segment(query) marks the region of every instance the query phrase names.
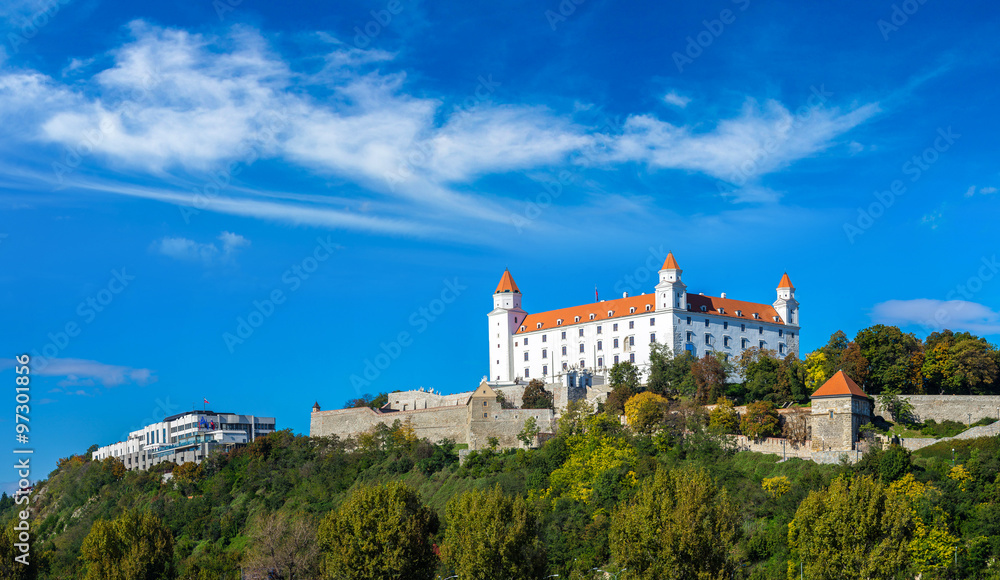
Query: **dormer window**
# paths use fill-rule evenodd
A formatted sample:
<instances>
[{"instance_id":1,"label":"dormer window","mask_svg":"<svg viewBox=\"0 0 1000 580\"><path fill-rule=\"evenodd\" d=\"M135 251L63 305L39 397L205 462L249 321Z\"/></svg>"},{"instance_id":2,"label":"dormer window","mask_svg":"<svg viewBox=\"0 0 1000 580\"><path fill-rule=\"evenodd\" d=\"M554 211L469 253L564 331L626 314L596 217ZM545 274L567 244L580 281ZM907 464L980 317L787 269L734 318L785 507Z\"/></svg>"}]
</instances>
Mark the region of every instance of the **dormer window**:
<instances>
[{"instance_id":1,"label":"dormer window","mask_svg":"<svg viewBox=\"0 0 1000 580\"><path fill-rule=\"evenodd\" d=\"M591 320L594 320L595 316L595 314L591 313L589 316L590 321Z\"/></svg>"},{"instance_id":2,"label":"dormer window","mask_svg":"<svg viewBox=\"0 0 1000 580\"><path fill-rule=\"evenodd\" d=\"M753 313L753 317L754 319L758 319L760 318L759 313L755 313L757 312Z\"/></svg>"},{"instance_id":3,"label":"dormer window","mask_svg":"<svg viewBox=\"0 0 1000 580\"><path fill-rule=\"evenodd\" d=\"M702 312L706 312L707 311L707 307L705 305L701 305L700 308L700 309Z\"/></svg>"},{"instance_id":4,"label":"dormer window","mask_svg":"<svg viewBox=\"0 0 1000 580\"><path fill-rule=\"evenodd\" d=\"M557 325L561 325L563 323L563 319L559 318L561 319L557 319Z\"/></svg>"},{"instance_id":5,"label":"dormer window","mask_svg":"<svg viewBox=\"0 0 1000 580\"><path fill-rule=\"evenodd\" d=\"M651 307L652 306L647 304L645 309L647 310L645 311L650 311Z\"/></svg>"},{"instance_id":6,"label":"dormer window","mask_svg":"<svg viewBox=\"0 0 1000 580\"><path fill-rule=\"evenodd\" d=\"M581 321L580 320L580 316L575 316L575 317L574 321L577 322Z\"/></svg>"},{"instance_id":7,"label":"dormer window","mask_svg":"<svg viewBox=\"0 0 1000 580\"><path fill-rule=\"evenodd\" d=\"M774 322L778 322L780 317L776 316L771 317L773 318Z\"/></svg>"},{"instance_id":8,"label":"dormer window","mask_svg":"<svg viewBox=\"0 0 1000 580\"><path fill-rule=\"evenodd\" d=\"M524 331L525 330L525 326L522 325L520 328L520 331Z\"/></svg>"},{"instance_id":9,"label":"dormer window","mask_svg":"<svg viewBox=\"0 0 1000 580\"><path fill-rule=\"evenodd\" d=\"M736 310L735 313L736 316L742 316L742 311L740 310Z\"/></svg>"},{"instance_id":10,"label":"dormer window","mask_svg":"<svg viewBox=\"0 0 1000 580\"><path fill-rule=\"evenodd\" d=\"M612 317L613 315L613 311L608 311L607 314L608 317Z\"/></svg>"},{"instance_id":11,"label":"dormer window","mask_svg":"<svg viewBox=\"0 0 1000 580\"><path fill-rule=\"evenodd\" d=\"M629 309L630 314L635 312L635 307L630 307L630 311Z\"/></svg>"},{"instance_id":12,"label":"dormer window","mask_svg":"<svg viewBox=\"0 0 1000 580\"><path fill-rule=\"evenodd\" d=\"M536 327L537 329L541 329L543 325L543 324L539 322Z\"/></svg>"},{"instance_id":13,"label":"dormer window","mask_svg":"<svg viewBox=\"0 0 1000 580\"><path fill-rule=\"evenodd\" d=\"M719 309L718 307L718 312L721 314L725 314L725 312L724 308L720 307Z\"/></svg>"}]
</instances>

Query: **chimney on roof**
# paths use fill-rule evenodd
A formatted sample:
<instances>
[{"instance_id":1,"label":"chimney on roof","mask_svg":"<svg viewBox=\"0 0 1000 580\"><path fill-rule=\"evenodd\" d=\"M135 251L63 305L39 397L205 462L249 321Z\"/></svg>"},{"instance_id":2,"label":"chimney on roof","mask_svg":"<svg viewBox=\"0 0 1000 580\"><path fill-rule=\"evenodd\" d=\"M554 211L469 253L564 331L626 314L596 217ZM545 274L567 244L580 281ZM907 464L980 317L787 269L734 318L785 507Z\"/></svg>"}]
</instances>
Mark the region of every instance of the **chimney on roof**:
<instances>
[{"instance_id":1,"label":"chimney on roof","mask_svg":"<svg viewBox=\"0 0 1000 580\"><path fill-rule=\"evenodd\" d=\"M628 293L629 292L625 291L622 296L623 298L627 298L628 297Z\"/></svg>"},{"instance_id":2,"label":"chimney on roof","mask_svg":"<svg viewBox=\"0 0 1000 580\"><path fill-rule=\"evenodd\" d=\"M725 299L727 296L728 295L724 292L721 293L721 298Z\"/></svg>"},{"instance_id":3,"label":"chimney on roof","mask_svg":"<svg viewBox=\"0 0 1000 580\"><path fill-rule=\"evenodd\" d=\"M703 292L699 292L700 297L701 296L704 296L704 293Z\"/></svg>"}]
</instances>

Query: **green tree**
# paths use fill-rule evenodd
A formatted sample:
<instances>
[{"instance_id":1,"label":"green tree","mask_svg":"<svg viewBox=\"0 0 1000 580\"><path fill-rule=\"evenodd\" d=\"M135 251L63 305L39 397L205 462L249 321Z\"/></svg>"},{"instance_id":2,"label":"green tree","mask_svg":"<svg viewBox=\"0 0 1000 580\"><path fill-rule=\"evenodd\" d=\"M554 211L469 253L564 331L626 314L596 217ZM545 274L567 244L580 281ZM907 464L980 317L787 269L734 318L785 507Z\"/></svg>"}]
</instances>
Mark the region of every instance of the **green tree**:
<instances>
[{"instance_id":1,"label":"green tree","mask_svg":"<svg viewBox=\"0 0 1000 580\"><path fill-rule=\"evenodd\" d=\"M743 379L743 385L746 392L748 401L765 400L771 400L775 399L775 394L781 362L776 358L776 351L769 349L760 349L756 347L750 347L743 352L737 362L737 366Z\"/></svg>"},{"instance_id":2,"label":"green tree","mask_svg":"<svg viewBox=\"0 0 1000 580\"><path fill-rule=\"evenodd\" d=\"M651 347L649 369L649 376L647 382L647 390L664 396L693 395L696 389L696 385L691 371L695 358L686 350L677 355L673 353L669 346L665 344L653 343Z\"/></svg>"},{"instance_id":3,"label":"green tree","mask_svg":"<svg viewBox=\"0 0 1000 580\"><path fill-rule=\"evenodd\" d=\"M865 390L870 394L878 394L885 390L896 389L909 395L910 379L914 373L912 367L914 354L922 350L922 344L914 335L902 333L899 328L893 326L875 325L859 331L855 339L861 355L868 361L869 374L865 384Z\"/></svg>"},{"instance_id":4,"label":"green tree","mask_svg":"<svg viewBox=\"0 0 1000 580\"><path fill-rule=\"evenodd\" d=\"M526 446L530 446L540 431L537 425L536 417L530 416L525 420L523 428L518 435L518 439Z\"/></svg>"},{"instance_id":5,"label":"green tree","mask_svg":"<svg viewBox=\"0 0 1000 580\"><path fill-rule=\"evenodd\" d=\"M584 422L589 416L593 414L594 410L585 399L581 399L568 402L558 421L558 432L560 436L571 436L584 430Z\"/></svg>"},{"instance_id":6,"label":"green tree","mask_svg":"<svg viewBox=\"0 0 1000 580\"><path fill-rule=\"evenodd\" d=\"M624 414L624 406L627 401L636 395L636 391L627 385L623 384L614 387L605 400L604 407L605 412L616 416Z\"/></svg>"},{"instance_id":7,"label":"green tree","mask_svg":"<svg viewBox=\"0 0 1000 580\"><path fill-rule=\"evenodd\" d=\"M912 424L916 423L918 419L914 413L914 407L909 398L901 397L898 389L888 389L876 397L883 412L887 412L891 417L894 422L902 424Z\"/></svg>"},{"instance_id":8,"label":"green tree","mask_svg":"<svg viewBox=\"0 0 1000 580\"><path fill-rule=\"evenodd\" d=\"M553 394L545 390L544 386L544 382L539 379L532 379L526 387L522 396L522 409L539 409L552 408L554 400Z\"/></svg>"},{"instance_id":9,"label":"green tree","mask_svg":"<svg viewBox=\"0 0 1000 580\"><path fill-rule=\"evenodd\" d=\"M623 362L615 363L611 368L609 372L609 383L612 388L624 386L633 392L637 392L640 387L639 375L638 368L631 362L625 361Z\"/></svg>"},{"instance_id":10,"label":"green tree","mask_svg":"<svg viewBox=\"0 0 1000 580\"><path fill-rule=\"evenodd\" d=\"M705 470L689 467L672 471L658 470L651 484L643 485L633 500L616 511L612 518L609 540L614 561L629 572L629 577L649 580L667 578L681 579L728 578L737 566L735 550L741 535L740 514L725 490L718 487Z\"/></svg>"},{"instance_id":11,"label":"green tree","mask_svg":"<svg viewBox=\"0 0 1000 580\"><path fill-rule=\"evenodd\" d=\"M0 532L0 579L7 580L34 580L37 576L39 566L38 561L40 556L36 546L31 546L31 542L22 542L19 536L19 531L14 528L21 520L15 516ZM28 552L23 551L16 544L28 544Z\"/></svg>"},{"instance_id":12,"label":"green tree","mask_svg":"<svg viewBox=\"0 0 1000 580\"><path fill-rule=\"evenodd\" d=\"M717 401L715 408L709 414L709 430L714 433L719 434L740 434L740 429L739 423L740 421L739 415L735 409L732 401L724 397L720 397Z\"/></svg>"},{"instance_id":13,"label":"green tree","mask_svg":"<svg viewBox=\"0 0 1000 580\"><path fill-rule=\"evenodd\" d=\"M156 580L173 578L173 537L169 528L158 518L147 511L128 510L114 520L97 519L92 526L80 549L80 555L85 571L85 580Z\"/></svg>"},{"instance_id":14,"label":"green tree","mask_svg":"<svg viewBox=\"0 0 1000 580\"><path fill-rule=\"evenodd\" d=\"M539 527L534 513L525 499L504 494L498 486L488 490L474 490L454 496L446 506L447 529L441 550L443 560L463 580L491 580L499 578L541 578L545 575L546 559L543 545L539 538Z\"/></svg>"},{"instance_id":15,"label":"green tree","mask_svg":"<svg viewBox=\"0 0 1000 580\"><path fill-rule=\"evenodd\" d=\"M775 405L769 401L758 401L746 405L746 412L740 421L740 431L749 438L757 440L769 437L778 437L781 433L780 422Z\"/></svg>"},{"instance_id":16,"label":"green tree","mask_svg":"<svg viewBox=\"0 0 1000 580\"><path fill-rule=\"evenodd\" d=\"M437 518L432 510L423 505L417 492L406 484L397 481L377 486L358 486L336 510L329 513L321 522L317 536L317 542L323 554L325 579L376 580L429 579L434 576L436 558L429 538L437 530Z\"/></svg>"},{"instance_id":17,"label":"green tree","mask_svg":"<svg viewBox=\"0 0 1000 580\"><path fill-rule=\"evenodd\" d=\"M383 392L377 395L365 394L357 398L348 400L344 406L345 409L350 408L354 408L369 407L373 409L377 409L388 403L388 393Z\"/></svg>"}]
</instances>

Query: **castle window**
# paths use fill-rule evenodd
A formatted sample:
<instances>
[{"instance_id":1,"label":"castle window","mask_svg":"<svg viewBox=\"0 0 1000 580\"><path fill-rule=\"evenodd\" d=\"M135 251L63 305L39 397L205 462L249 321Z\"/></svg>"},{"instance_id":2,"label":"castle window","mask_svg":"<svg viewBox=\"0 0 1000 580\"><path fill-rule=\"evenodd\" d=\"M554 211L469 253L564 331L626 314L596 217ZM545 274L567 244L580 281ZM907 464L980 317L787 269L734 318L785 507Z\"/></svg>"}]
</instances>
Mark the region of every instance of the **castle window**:
<instances>
[{"instance_id":1,"label":"castle window","mask_svg":"<svg viewBox=\"0 0 1000 580\"><path fill-rule=\"evenodd\" d=\"M728 328L728 321L724 321L723 324L723 330L727 330Z\"/></svg>"},{"instance_id":2,"label":"castle window","mask_svg":"<svg viewBox=\"0 0 1000 580\"><path fill-rule=\"evenodd\" d=\"M545 359L547 358L547 349L542 349L542 358Z\"/></svg>"},{"instance_id":3,"label":"castle window","mask_svg":"<svg viewBox=\"0 0 1000 580\"><path fill-rule=\"evenodd\" d=\"M483 403L484 408L485 407L487 406L487 402L485 400Z\"/></svg>"},{"instance_id":4,"label":"castle window","mask_svg":"<svg viewBox=\"0 0 1000 580\"><path fill-rule=\"evenodd\" d=\"M603 367L603 357L599 357L597 360L597 366L599 367Z\"/></svg>"},{"instance_id":5,"label":"castle window","mask_svg":"<svg viewBox=\"0 0 1000 580\"><path fill-rule=\"evenodd\" d=\"M568 364L567 362L563 362L562 365L562 370L564 370L564 371L568 369ZM565 353L566 352L562 353L565 354Z\"/></svg>"},{"instance_id":6,"label":"castle window","mask_svg":"<svg viewBox=\"0 0 1000 580\"><path fill-rule=\"evenodd\" d=\"M528 341L529 337L525 337L524 342L526 347L528 345Z\"/></svg>"},{"instance_id":7,"label":"castle window","mask_svg":"<svg viewBox=\"0 0 1000 580\"><path fill-rule=\"evenodd\" d=\"M689 315L686 319L686 322L689 326L692 322L692 319Z\"/></svg>"},{"instance_id":8,"label":"castle window","mask_svg":"<svg viewBox=\"0 0 1000 580\"><path fill-rule=\"evenodd\" d=\"M634 321L629 321L629 329L634 329Z\"/></svg>"},{"instance_id":9,"label":"castle window","mask_svg":"<svg viewBox=\"0 0 1000 580\"><path fill-rule=\"evenodd\" d=\"M740 310L736 310L735 313L737 317L742 316L742 311Z\"/></svg>"},{"instance_id":10,"label":"castle window","mask_svg":"<svg viewBox=\"0 0 1000 580\"><path fill-rule=\"evenodd\" d=\"M744 338L742 339L741 340L741 348L745 349L748 347L749 341L748 339Z\"/></svg>"},{"instance_id":11,"label":"castle window","mask_svg":"<svg viewBox=\"0 0 1000 580\"><path fill-rule=\"evenodd\" d=\"M689 331L686 334L686 339L689 343L690 342L693 340L693 333Z\"/></svg>"},{"instance_id":12,"label":"castle window","mask_svg":"<svg viewBox=\"0 0 1000 580\"><path fill-rule=\"evenodd\" d=\"M785 346L783 343L779 343L778 348L779 354L784 354Z\"/></svg>"},{"instance_id":13,"label":"castle window","mask_svg":"<svg viewBox=\"0 0 1000 580\"><path fill-rule=\"evenodd\" d=\"M580 316L575 316L574 320L575 322L579 322L580 320Z\"/></svg>"},{"instance_id":14,"label":"castle window","mask_svg":"<svg viewBox=\"0 0 1000 580\"><path fill-rule=\"evenodd\" d=\"M525 368L524 376L525 378L529 378L529 369L527 368Z\"/></svg>"},{"instance_id":15,"label":"castle window","mask_svg":"<svg viewBox=\"0 0 1000 580\"><path fill-rule=\"evenodd\" d=\"M614 355L613 361L614 359L614 364L618 364L619 362L619 357L618 355Z\"/></svg>"},{"instance_id":16,"label":"castle window","mask_svg":"<svg viewBox=\"0 0 1000 580\"><path fill-rule=\"evenodd\" d=\"M746 326L745 324L741 324L741 332L745 332L746 330Z\"/></svg>"},{"instance_id":17,"label":"castle window","mask_svg":"<svg viewBox=\"0 0 1000 580\"><path fill-rule=\"evenodd\" d=\"M618 331L618 325L619 324L615 323L613 325L613 331L616 332Z\"/></svg>"},{"instance_id":18,"label":"castle window","mask_svg":"<svg viewBox=\"0 0 1000 580\"><path fill-rule=\"evenodd\" d=\"M631 337L628 337L629 346L634 346L635 342L635 337L633 336L629 336Z\"/></svg>"},{"instance_id":19,"label":"castle window","mask_svg":"<svg viewBox=\"0 0 1000 580\"><path fill-rule=\"evenodd\" d=\"M582 360L582 359L578 362L580 363L579 365L581 369L585 367L585 360Z\"/></svg>"},{"instance_id":20,"label":"castle window","mask_svg":"<svg viewBox=\"0 0 1000 580\"><path fill-rule=\"evenodd\" d=\"M603 344L601 340L597 341L597 350L603 350L602 345Z\"/></svg>"},{"instance_id":21,"label":"castle window","mask_svg":"<svg viewBox=\"0 0 1000 580\"><path fill-rule=\"evenodd\" d=\"M548 374L548 369L547 365L543 365L542 370L543 376Z\"/></svg>"},{"instance_id":22,"label":"castle window","mask_svg":"<svg viewBox=\"0 0 1000 580\"><path fill-rule=\"evenodd\" d=\"M763 326L760 326L759 329L759 334L763 334Z\"/></svg>"},{"instance_id":23,"label":"castle window","mask_svg":"<svg viewBox=\"0 0 1000 580\"><path fill-rule=\"evenodd\" d=\"M619 340L618 338L614 338L613 341L613 346L615 349L619 348Z\"/></svg>"},{"instance_id":24,"label":"castle window","mask_svg":"<svg viewBox=\"0 0 1000 580\"><path fill-rule=\"evenodd\" d=\"M655 318L650 318L650 326L655 326Z\"/></svg>"},{"instance_id":25,"label":"castle window","mask_svg":"<svg viewBox=\"0 0 1000 580\"><path fill-rule=\"evenodd\" d=\"M651 333L650 336L650 343L655 343L656 341L655 333Z\"/></svg>"},{"instance_id":26,"label":"castle window","mask_svg":"<svg viewBox=\"0 0 1000 580\"><path fill-rule=\"evenodd\" d=\"M705 319L705 327L709 327L710 323L709 319Z\"/></svg>"},{"instance_id":27,"label":"castle window","mask_svg":"<svg viewBox=\"0 0 1000 580\"><path fill-rule=\"evenodd\" d=\"M724 314L725 313L725 309L721 307L720 307L717 309L720 314Z\"/></svg>"},{"instance_id":28,"label":"castle window","mask_svg":"<svg viewBox=\"0 0 1000 580\"><path fill-rule=\"evenodd\" d=\"M724 336L724 347L727 347L727 349L730 345L730 337L728 336Z\"/></svg>"},{"instance_id":29,"label":"castle window","mask_svg":"<svg viewBox=\"0 0 1000 580\"><path fill-rule=\"evenodd\" d=\"M779 329L778 332L778 336L781 337L783 336L783 329Z\"/></svg>"},{"instance_id":30,"label":"castle window","mask_svg":"<svg viewBox=\"0 0 1000 580\"><path fill-rule=\"evenodd\" d=\"M630 362L633 363L635 362L635 355L636 354L632 353L630 355Z\"/></svg>"},{"instance_id":31,"label":"castle window","mask_svg":"<svg viewBox=\"0 0 1000 580\"><path fill-rule=\"evenodd\" d=\"M645 308L646 311L650 311L652 306L647 304Z\"/></svg>"},{"instance_id":32,"label":"castle window","mask_svg":"<svg viewBox=\"0 0 1000 580\"><path fill-rule=\"evenodd\" d=\"M488 413L484 413L483 418L488 418Z\"/></svg>"},{"instance_id":33,"label":"castle window","mask_svg":"<svg viewBox=\"0 0 1000 580\"><path fill-rule=\"evenodd\" d=\"M599 325L597 327L597 334L602 334L602 327L603 326Z\"/></svg>"},{"instance_id":34,"label":"castle window","mask_svg":"<svg viewBox=\"0 0 1000 580\"><path fill-rule=\"evenodd\" d=\"M543 343L546 342L547 342L547 335L542 335L542 337L541 338Z\"/></svg>"},{"instance_id":35,"label":"castle window","mask_svg":"<svg viewBox=\"0 0 1000 580\"><path fill-rule=\"evenodd\" d=\"M589 320L594 320L595 316L595 314L591 313L589 316Z\"/></svg>"},{"instance_id":36,"label":"castle window","mask_svg":"<svg viewBox=\"0 0 1000 580\"><path fill-rule=\"evenodd\" d=\"M567 353L567 348L566 346L562 346L562 355L564 355L564 357Z\"/></svg>"},{"instance_id":37,"label":"castle window","mask_svg":"<svg viewBox=\"0 0 1000 580\"><path fill-rule=\"evenodd\" d=\"M610 311L607 312L607 316L610 317L613 315L613 311L608 310Z\"/></svg>"},{"instance_id":38,"label":"castle window","mask_svg":"<svg viewBox=\"0 0 1000 580\"><path fill-rule=\"evenodd\" d=\"M765 341L761 340L760 342L759 340L759 348L763 350L765 347Z\"/></svg>"},{"instance_id":39,"label":"castle window","mask_svg":"<svg viewBox=\"0 0 1000 580\"><path fill-rule=\"evenodd\" d=\"M557 319L557 325L562 325L563 321L563 319Z\"/></svg>"},{"instance_id":40,"label":"castle window","mask_svg":"<svg viewBox=\"0 0 1000 580\"><path fill-rule=\"evenodd\" d=\"M584 330L585 329L581 328L579 330L579 336L582 337L584 336Z\"/></svg>"},{"instance_id":41,"label":"castle window","mask_svg":"<svg viewBox=\"0 0 1000 580\"><path fill-rule=\"evenodd\" d=\"M753 313L753 317L754 319L758 319L760 318L759 313L755 313L757 312Z\"/></svg>"},{"instance_id":42,"label":"castle window","mask_svg":"<svg viewBox=\"0 0 1000 580\"><path fill-rule=\"evenodd\" d=\"M562 331L561 334L561 339L564 340L566 339L566 331Z\"/></svg>"},{"instance_id":43,"label":"castle window","mask_svg":"<svg viewBox=\"0 0 1000 580\"><path fill-rule=\"evenodd\" d=\"M829 418L832 419L834 418L834 412L835 411L831 410L829 412Z\"/></svg>"},{"instance_id":44,"label":"castle window","mask_svg":"<svg viewBox=\"0 0 1000 580\"><path fill-rule=\"evenodd\" d=\"M537 323L536 328L537 329L541 329L542 327L542 323L538 322L540 323Z\"/></svg>"},{"instance_id":45,"label":"castle window","mask_svg":"<svg viewBox=\"0 0 1000 580\"><path fill-rule=\"evenodd\" d=\"M523 326L520 326L520 331L524 331L525 330L525 326L521 325Z\"/></svg>"},{"instance_id":46,"label":"castle window","mask_svg":"<svg viewBox=\"0 0 1000 580\"><path fill-rule=\"evenodd\" d=\"M585 351L585 346L582 342L579 346L579 351L580 353L584 353Z\"/></svg>"},{"instance_id":47,"label":"castle window","mask_svg":"<svg viewBox=\"0 0 1000 580\"><path fill-rule=\"evenodd\" d=\"M630 314L635 312L635 307L630 307L629 312Z\"/></svg>"}]
</instances>

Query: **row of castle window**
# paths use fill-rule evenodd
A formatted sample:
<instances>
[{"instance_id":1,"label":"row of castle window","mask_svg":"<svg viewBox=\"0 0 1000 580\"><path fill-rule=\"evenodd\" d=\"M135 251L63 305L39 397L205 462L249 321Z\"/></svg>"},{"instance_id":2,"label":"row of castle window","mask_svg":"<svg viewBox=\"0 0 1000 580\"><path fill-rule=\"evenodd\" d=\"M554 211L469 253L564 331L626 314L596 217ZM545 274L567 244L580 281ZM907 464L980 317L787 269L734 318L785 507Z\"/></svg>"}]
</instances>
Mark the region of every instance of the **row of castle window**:
<instances>
[{"instance_id":1,"label":"row of castle window","mask_svg":"<svg viewBox=\"0 0 1000 580\"><path fill-rule=\"evenodd\" d=\"M723 330L727 330L729 327L729 321L723 321ZM780 328L778 330L778 336L783 338L784 334L784 329ZM741 332L746 332L746 324L742 323L741 322L740 327ZM706 318L704 321L705 328L710 326L710 319ZM692 323L692 317L686 317L686 323L691 326ZM764 327L759 325L758 330L758 334L763 334ZM794 337L794 333L789 332L789 338Z\"/></svg>"},{"instance_id":2,"label":"row of castle window","mask_svg":"<svg viewBox=\"0 0 1000 580\"><path fill-rule=\"evenodd\" d=\"M567 340L567 331L561 331L561 340ZM729 326L729 321L723 321L723 330L728 330ZM596 327L596 334L602 334L602 324ZM778 337L784 337L784 329L778 328ZM578 333L579 337L584 337L584 328L579 328ZM635 321L628 321L628 328L633 330ZM618 323L613 323L613 332L618 332ZM649 319L650 326L655 326L655 317ZM746 331L746 324L740 324L741 333ZM710 319L706 318L704 321L706 327L710 327ZM764 326L758 326L758 333L763 334ZM529 343L529 337L524 337L524 344L526 347ZM692 324L692 317L687 317L686 321L688 325ZM543 334L541 338L542 342L547 342L547 335ZM789 333L789 338L794 337L794 333Z\"/></svg>"},{"instance_id":3,"label":"row of castle window","mask_svg":"<svg viewBox=\"0 0 1000 580\"><path fill-rule=\"evenodd\" d=\"M628 346L635 346L635 336L630 336L625 339ZM596 349L599 351L603 351L603 341L597 341ZM619 348L619 338L613 338L613 348ZM541 354L541 359L547 359L547 349L542 349ZM568 354L566 346L561 346L561 352L564 357ZM579 346L579 353L585 353L585 346L582 342ZM655 333L650 333L650 343L655 343ZM524 361L529 361L529 351L524 351Z\"/></svg>"},{"instance_id":4,"label":"row of castle window","mask_svg":"<svg viewBox=\"0 0 1000 580\"><path fill-rule=\"evenodd\" d=\"M603 329L602 325L596 325L596 334L602 334ZM561 340L567 340L567 331L561 331ZM616 333L619 329L619 324L614 322L612 331ZM634 329L635 320L628 322L628 329ZM584 328L580 328L578 331L578 337L584 337ZM542 342L547 342L547 335L543 334L541 337ZM655 317L650 319L650 326L655 326ZM526 347L529 343L529 337L524 337L524 343Z\"/></svg>"},{"instance_id":5,"label":"row of castle window","mask_svg":"<svg viewBox=\"0 0 1000 580\"><path fill-rule=\"evenodd\" d=\"M597 367L599 368L604 367L604 357L597 357ZM548 376L548 365L542 365L542 376ZM527 366L524 370L524 378L530 378L530 370ZM613 364L617 364L621 361L619 355L614 355L613 360ZM633 353L629 355L629 362L635 363L635 354ZM581 359L579 362L579 367L582 368L586 367L586 361ZM562 362L562 370L564 371L568 370L568 362Z\"/></svg>"}]
</instances>

